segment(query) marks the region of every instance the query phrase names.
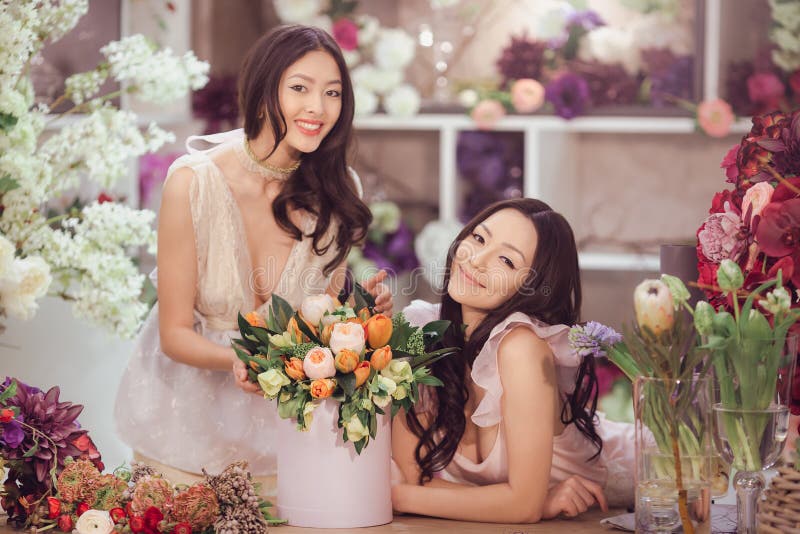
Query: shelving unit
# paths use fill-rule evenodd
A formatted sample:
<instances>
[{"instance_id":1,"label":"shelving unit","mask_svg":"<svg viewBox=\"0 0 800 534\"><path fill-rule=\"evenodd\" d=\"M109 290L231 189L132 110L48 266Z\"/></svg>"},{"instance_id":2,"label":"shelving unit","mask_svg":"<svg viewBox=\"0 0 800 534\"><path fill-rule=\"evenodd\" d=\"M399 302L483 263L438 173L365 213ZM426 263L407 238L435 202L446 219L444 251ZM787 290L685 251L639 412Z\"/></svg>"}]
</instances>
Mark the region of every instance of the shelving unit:
<instances>
[{"instance_id":1,"label":"shelving unit","mask_svg":"<svg viewBox=\"0 0 800 534\"><path fill-rule=\"evenodd\" d=\"M621 134L689 135L696 131L695 121L692 117L596 116L581 117L568 121L552 115L509 115L498 121L493 130L522 132L524 136L524 161L523 192L525 196L547 199L545 194L546 176L556 171L556 164L564 161L570 152L571 135L584 133ZM355 129L362 131L433 131L439 133L439 219L455 220L457 216L458 180L456 165L456 146L459 131L476 130L475 124L467 114L434 114L422 113L414 117L401 118L378 114L356 118ZM702 17L704 30L702 42L703 49L699 56L703 58L703 99L717 99L720 82L720 26L722 0L705 0L697 12ZM659 267L658 257L652 254L608 253L581 253L580 264L583 269L657 271ZM750 121L742 118L732 127L732 133L746 133L750 127Z\"/></svg>"}]
</instances>

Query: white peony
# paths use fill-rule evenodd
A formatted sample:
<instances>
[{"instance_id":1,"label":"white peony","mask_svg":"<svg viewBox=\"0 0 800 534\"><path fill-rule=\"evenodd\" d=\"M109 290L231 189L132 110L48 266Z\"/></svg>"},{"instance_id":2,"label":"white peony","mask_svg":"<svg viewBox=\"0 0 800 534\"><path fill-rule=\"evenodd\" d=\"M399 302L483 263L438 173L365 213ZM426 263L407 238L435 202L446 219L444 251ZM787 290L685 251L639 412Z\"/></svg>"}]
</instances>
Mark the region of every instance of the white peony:
<instances>
[{"instance_id":1,"label":"white peony","mask_svg":"<svg viewBox=\"0 0 800 534\"><path fill-rule=\"evenodd\" d=\"M308 351L303 360L303 370L307 377L313 380L333 377L336 372L334 358L331 349L317 346Z\"/></svg>"},{"instance_id":2,"label":"white peony","mask_svg":"<svg viewBox=\"0 0 800 534\"><path fill-rule=\"evenodd\" d=\"M355 115L360 116L370 115L376 111L378 106L379 101L377 95L365 87L358 85L354 85Z\"/></svg>"},{"instance_id":3,"label":"white peony","mask_svg":"<svg viewBox=\"0 0 800 534\"><path fill-rule=\"evenodd\" d=\"M641 61L640 52L636 45L632 32L624 29L605 26L595 29L584 36L581 41L578 56L585 61L591 61L595 60L601 63L610 65L621 64L628 74L635 75L640 69Z\"/></svg>"},{"instance_id":4,"label":"white peony","mask_svg":"<svg viewBox=\"0 0 800 534\"><path fill-rule=\"evenodd\" d=\"M377 38L374 49L375 62L379 68L390 71L403 69L413 58L415 53L416 42L411 36L401 29L395 28L390 29L381 29Z\"/></svg>"},{"instance_id":5,"label":"white peony","mask_svg":"<svg viewBox=\"0 0 800 534\"><path fill-rule=\"evenodd\" d=\"M322 8L322 0L273 0L273 5L278 16L284 23L305 23L310 19L318 15Z\"/></svg>"},{"instance_id":6,"label":"white peony","mask_svg":"<svg viewBox=\"0 0 800 534\"><path fill-rule=\"evenodd\" d=\"M389 115L401 117L406 117L415 115L419 110L421 101L420 96L415 88L407 84L403 84L392 90L384 99L384 107Z\"/></svg>"},{"instance_id":7,"label":"white peony","mask_svg":"<svg viewBox=\"0 0 800 534\"><path fill-rule=\"evenodd\" d=\"M307 296L302 302L300 310L303 318L308 322L316 327L318 326L326 312L330 312L334 311L336 304L331 296L326 294Z\"/></svg>"},{"instance_id":8,"label":"white peony","mask_svg":"<svg viewBox=\"0 0 800 534\"><path fill-rule=\"evenodd\" d=\"M456 221L449 221L437 220L429 222L415 238L414 249L423 269L423 274L429 283L436 289L442 287L446 265L446 259L448 248L463 226Z\"/></svg>"},{"instance_id":9,"label":"white peony","mask_svg":"<svg viewBox=\"0 0 800 534\"><path fill-rule=\"evenodd\" d=\"M95 509L91 509L82 513L75 524L75 530L76 534L111 534L114 530L114 523L110 516L109 512Z\"/></svg>"},{"instance_id":10,"label":"white peony","mask_svg":"<svg viewBox=\"0 0 800 534\"><path fill-rule=\"evenodd\" d=\"M334 324L329 344L330 348L334 355L338 355L341 350L345 349L349 349L353 351L357 354L361 354L365 345L365 338L364 329L361 324L352 322L342 322Z\"/></svg>"}]
</instances>

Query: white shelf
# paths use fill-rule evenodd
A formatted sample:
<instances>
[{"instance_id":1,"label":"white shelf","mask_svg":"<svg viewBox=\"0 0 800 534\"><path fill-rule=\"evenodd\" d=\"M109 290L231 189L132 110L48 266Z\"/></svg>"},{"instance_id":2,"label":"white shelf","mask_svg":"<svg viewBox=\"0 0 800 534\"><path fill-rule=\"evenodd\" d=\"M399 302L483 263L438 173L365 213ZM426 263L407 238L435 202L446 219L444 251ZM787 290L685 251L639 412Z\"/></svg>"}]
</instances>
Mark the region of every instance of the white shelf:
<instances>
[{"instance_id":1,"label":"white shelf","mask_svg":"<svg viewBox=\"0 0 800 534\"><path fill-rule=\"evenodd\" d=\"M598 253L584 252L579 254L579 265L581 269L588 270L602 270L611 271L615 270L624 271L647 271L658 272L660 269L660 260L657 255L622 253Z\"/></svg>"}]
</instances>

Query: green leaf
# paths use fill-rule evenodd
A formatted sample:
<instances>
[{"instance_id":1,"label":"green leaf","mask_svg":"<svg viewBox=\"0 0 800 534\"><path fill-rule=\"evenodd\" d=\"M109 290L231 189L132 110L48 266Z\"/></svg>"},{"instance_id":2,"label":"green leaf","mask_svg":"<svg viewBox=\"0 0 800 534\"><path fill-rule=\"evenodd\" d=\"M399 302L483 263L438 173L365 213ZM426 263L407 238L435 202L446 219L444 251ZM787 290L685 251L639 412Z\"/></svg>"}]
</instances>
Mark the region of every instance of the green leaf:
<instances>
[{"instance_id":1,"label":"green leaf","mask_svg":"<svg viewBox=\"0 0 800 534\"><path fill-rule=\"evenodd\" d=\"M336 375L337 383L340 385L346 396L352 395L355 390L356 378L354 373L337 373Z\"/></svg>"},{"instance_id":2,"label":"green leaf","mask_svg":"<svg viewBox=\"0 0 800 534\"><path fill-rule=\"evenodd\" d=\"M37 452L39 448L39 445L38 440L30 449L23 454L23 458L28 458L33 456Z\"/></svg>"},{"instance_id":3,"label":"green leaf","mask_svg":"<svg viewBox=\"0 0 800 534\"><path fill-rule=\"evenodd\" d=\"M4 174L0 179L0 195L19 188L20 186L19 182L12 178L10 174Z\"/></svg>"},{"instance_id":4,"label":"green leaf","mask_svg":"<svg viewBox=\"0 0 800 534\"><path fill-rule=\"evenodd\" d=\"M435 341L441 338L450 326L451 322L448 320L437 320L428 323L422 327L426 340L430 339Z\"/></svg>"},{"instance_id":5,"label":"green leaf","mask_svg":"<svg viewBox=\"0 0 800 534\"><path fill-rule=\"evenodd\" d=\"M396 403L392 403L391 408L391 416L393 419L400 409L401 406L400 405Z\"/></svg>"},{"instance_id":6,"label":"green leaf","mask_svg":"<svg viewBox=\"0 0 800 534\"><path fill-rule=\"evenodd\" d=\"M369 419L369 433L370 437L374 439L376 437L377 431L377 415L373 413L371 413Z\"/></svg>"},{"instance_id":7,"label":"green leaf","mask_svg":"<svg viewBox=\"0 0 800 534\"><path fill-rule=\"evenodd\" d=\"M233 342L232 345L237 356L237 357L247 365L249 365L249 363L252 358L250 354L236 346Z\"/></svg>"},{"instance_id":8,"label":"green leaf","mask_svg":"<svg viewBox=\"0 0 800 534\"><path fill-rule=\"evenodd\" d=\"M272 296L270 318L275 320L278 332L286 331L289 321L295 312L291 305L284 299L275 293L274 293Z\"/></svg>"},{"instance_id":9,"label":"green leaf","mask_svg":"<svg viewBox=\"0 0 800 534\"><path fill-rule=\"evenodd\" d=\"M366 446L368 438L364 438L358 441L354 442L353 443L353 444L357 454L360 455L362 450Z\"/></svg>"},{"instance_id":10,"label":"green leaf","mask_svg":"<svg viewBox=\"0 0 800 534\"><path fill-rule=\"evenodd\" d=\"M0 130L7 131L11 130L18 122L18 118L11 114L0 112Z\"/></svg>"},{"instance_id":11,"label":"green leaf","mask_svg":"<svg viewBox=\"0 0 800 534\"><path fill-rule=\"evenodd\" d=\"M300 314L296 314L295 317L298 327L302 333L308 337L311 341L320 345L323 345L322 341L318 338L299 315Z\"/></svg>"},{"instance_id":12,"label":"green leaf","mask_svg":"<svg viewBox=\"0 0 800 534\"><path fill-rule=\"evenodd\" d=\"M355 303L355 310L358 311L365 307L372 311L375 306L375 301L371 294L364 289L360 284L356 283L354 286L354 290L353 294Z\"/></svg>"},{"instance_id":13,"label":"green leaf","mask_svg":"<svg viewBox=\"0 0 800 534\"><path fill-rule=\"evenodd\" d=\"M0 395L0 403L5 401L16 394L18 389L18 385L16 380L12 380L10 384Z\"/></svg>"},{"instance_id":14,"label":"green leaf","mask_svg":"<svg viewBox=\"0 0 800 534\"><path fill-rule=\"evenodd\" d=\"M296 418L296 415L301 404L304 404L302 396L294 396L289 400L283 403L279 402L278 405L278 414L281 418L286 419L291 419Z\"/></svg>"},{"instance_id":15,"label":"green leaf","mask_svg":"<svg viewBox=\"0 0 800 534\"><path fill-rule=\"evenodd\" d=\"M426 375L421 377L416 380L418 383L436 387L443 386L443 382L436 377L432 375Z\"/></svg>"}]
</instances>

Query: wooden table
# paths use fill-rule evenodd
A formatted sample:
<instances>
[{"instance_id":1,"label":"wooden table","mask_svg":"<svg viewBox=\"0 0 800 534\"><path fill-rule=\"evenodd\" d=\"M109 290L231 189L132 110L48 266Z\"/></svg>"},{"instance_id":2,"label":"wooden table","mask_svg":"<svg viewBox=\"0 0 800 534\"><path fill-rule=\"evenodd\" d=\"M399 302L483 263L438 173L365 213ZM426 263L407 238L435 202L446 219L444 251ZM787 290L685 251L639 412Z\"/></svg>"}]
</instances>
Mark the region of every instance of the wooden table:
<instances>
[{"instance_id":1,"label":"wooden table","mask_svg":"<svg viewBox=\"0 0 800 534\"><path fill-rule=\"evenodd\" d=\"M397 516L391 524L375 527L356 529L319 529L283 526L270 528L271 534L338 533L354 532L368 534L380 534L413 532L459 534L464 533L485 534L511 534L560 533L580 534L612 531L611 527L599 523L602 518L617 515L624 512L623 510L612 510L606 513L598 510L592 510L575 519L564 519L544 521L537 524L525 525L494 524L454 521L416 516ZM5 525L5 517L0 520L0 534L8 534L21 532Z\"/></svg>"}]
</instances>

